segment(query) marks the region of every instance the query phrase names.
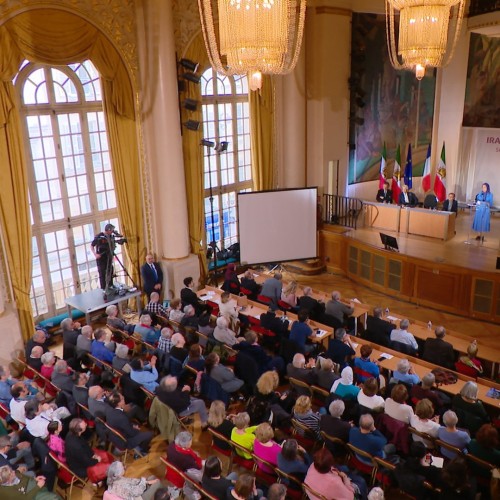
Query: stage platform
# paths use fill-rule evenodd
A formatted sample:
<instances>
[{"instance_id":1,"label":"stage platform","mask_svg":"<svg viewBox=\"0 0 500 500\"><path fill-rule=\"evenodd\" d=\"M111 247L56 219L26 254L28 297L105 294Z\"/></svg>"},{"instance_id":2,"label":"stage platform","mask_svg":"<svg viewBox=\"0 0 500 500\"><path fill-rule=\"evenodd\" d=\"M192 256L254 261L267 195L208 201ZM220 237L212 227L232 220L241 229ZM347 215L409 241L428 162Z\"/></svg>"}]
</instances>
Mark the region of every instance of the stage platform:
<instances>
[{"instance_id":1,"label":"stage platform","mask_svg":"<svg viewBox=\"0 0 500 500\"><path fill-rule=\"evenodd\" d=\"M456 235L447 241L438 239L358 226L356 230L325 224L319 230L318 246L319 254L329 271L336 272L340 271L350 278L375 290L421 305L473 318L500 323L500 270L496 270L497 258L500 254L500 214L493 214L491 218L491 231L485 234L485 242L475 241L476 234L469 229L472 222L467 211L460 211L456 221ZM379 236L380 231L393 236L398 241L399 253L384 250ZM362 225L363 213L357 221Z\"/></svg>"}]
</instances>

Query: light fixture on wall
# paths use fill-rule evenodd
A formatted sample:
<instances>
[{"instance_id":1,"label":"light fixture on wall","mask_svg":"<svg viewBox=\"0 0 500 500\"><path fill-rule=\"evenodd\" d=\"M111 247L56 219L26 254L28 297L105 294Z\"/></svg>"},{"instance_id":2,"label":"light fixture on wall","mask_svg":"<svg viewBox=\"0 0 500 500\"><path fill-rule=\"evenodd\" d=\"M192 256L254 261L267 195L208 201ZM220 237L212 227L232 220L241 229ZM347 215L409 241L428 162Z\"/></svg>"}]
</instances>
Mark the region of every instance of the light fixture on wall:
<instances>
[{"instance_id":1,"label":"light fixture on wall","mask_svg":"<svg viewBox=\"0 0 500 500\"><path fill-rule=\"evenodd\" d=\"M189 119L185 123L184 121L184 126L189 130L194 131L198 131L200 127L200 122L198 121Z\"/></svg>"},{"instance_id":2,"label":"light fixture on wall","mask_svg":"<svg viewBox=\"0 0 500 500\"><path fill-rule=\"evenodd\" d=\"M262 87L262 74L286 74L293 70L300 54L306 7L306 0L217 0L217 16L212 10L212 0L198 0L203 35L211 64L217 72L226 75L235 75L248 74L250 87L253 91ZM218 34L215 26L218 17Z\"/></svg>"},{"instance_id":3,"label":"light fixture on wall","mask_svg":"<svg viewBox=\"0 0 500 500\"><path fill-rule=\"evenodd\" d=\"M397 69L410 69L415 71L416 76L419 80L424 77L426 67L442 67L447 65L452 58L460 32L463 20L466 0L386 0L386 25L388 49L391 63ZM395 10L399 10L399 31L398 42L396 45Z\"/></svg>"}]
</instances>

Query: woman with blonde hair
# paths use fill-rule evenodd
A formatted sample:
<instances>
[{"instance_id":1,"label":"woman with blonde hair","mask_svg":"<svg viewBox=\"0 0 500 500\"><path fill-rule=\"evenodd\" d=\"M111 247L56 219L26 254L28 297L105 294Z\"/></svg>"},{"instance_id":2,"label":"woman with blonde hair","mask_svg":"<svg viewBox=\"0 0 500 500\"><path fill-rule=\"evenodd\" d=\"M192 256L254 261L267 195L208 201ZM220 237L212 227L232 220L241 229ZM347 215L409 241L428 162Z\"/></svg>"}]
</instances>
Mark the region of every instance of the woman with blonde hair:
<instances>
[{"instance_id":1,"label":"woman with blonde hair","mask_svg":"<svg viewBox=\"0 0 500 500\"><path fill-rule=\"evenodd\" d=\"M258 426L255 432L256 438L254 442L254 454L258 457L275 466L277 466L278 455L281 451L281 446L274 441L274 433L273 429L269 423L265 422ZM261 462L257 462L258 468L271 475L274 471Z\"/></svg>"},{"instance_id":2,"label":"woman with blonde hair","mask_svg":"<svg viewBox=\"0 0 500 500\"><path fill-rule=\"evenodd\" d=\"M297 307L297 299L296 295L297 287L297 283L296 281L292 281L288 283L288 284L282 291L281 296L281 300L286 303L293 307Z\"/></svg>"},{"instance_id":3,"label":"woman with blonde hair","mask_svg":"<svg viewBox=\"0 0 500 500\"><path fill-rule=\"evenodd\" d=\"M410 420L410 425L418 431L426 433L435 438L438 436L438 432L440 428L439 421L439 416L433 417L434 413L434 408L431 401L425 397L417 403L415 409L415 413ZM427 448L432 447L433 444L419 436L412 434L414 441L420 441L424 443Z\"/></svg>"},{"instance_id":4,"label":"woman with blonde hair","mask_svg":"<svg viewBox=\"0 0 500 500\"><path fill-rule=\"evenodd\" d=\"M473 340L468 347L466 355L460 357L456 365L456 369L458 372L474 378L476 378L483 373L483 368L481 362L477 357L478 349L477 340Z\"/></svg>"},{"instance_id":5,"label":"woman with blonde hair","mask_svg":"<svg viewBox=\"0 0 500 500\"><path fill-rule=\"evenodd\" d=\"M239 412L233 419L235 427L232 431L231 436L231 440L252 452L254 447L255 433L257 426L249 426L250 422L250 415L246 412ZM237 454L247 459L252 459L251 454L236 449Z\"/></svg>"},{"instance_id":6,"label":"woman with blonde hair","mask_svg":"<svg viewBox=\"0 0 500 500\"><path fill-rule=\"evenodd\" d=\"M303 395L298 397L294 406L292 416L294 418L300 423L307 427L319 437L320 437L320 413L312 411L312 406L311 397Z\"/></svg>"},{"instance_id":7,"label":"woman with blonde hair","mask_svg":"<svg viewBox=\"0 0 500 500\"><path fill-rule=\"evenodd\" d=\"M231 435L234 427L231 417L226 415L226 408L224 403L220 400L216 400L211 403L208 416L208 423L209 427L229 440L231 439ZM230 451L231 449L227 443L221 439L214 437L214 445L220 449L226 451Z\"/></svg>"}]
</instances>

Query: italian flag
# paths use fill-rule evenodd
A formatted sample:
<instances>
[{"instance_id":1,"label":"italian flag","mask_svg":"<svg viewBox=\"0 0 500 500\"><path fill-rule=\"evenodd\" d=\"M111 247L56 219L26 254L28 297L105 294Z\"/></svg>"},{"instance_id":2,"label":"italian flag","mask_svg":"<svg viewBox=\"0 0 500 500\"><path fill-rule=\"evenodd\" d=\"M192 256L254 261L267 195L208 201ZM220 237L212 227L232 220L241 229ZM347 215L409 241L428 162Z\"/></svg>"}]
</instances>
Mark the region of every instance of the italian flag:
<instances>
[{"instance_id":1,"label":"italian flag","mask_svg":"<svg viewBox=\"0 0 500 500\"><path fill-rule=\"evenodd\" d=\"M442 202L446 199L446 168L445 149L445 145L443 141L443 143L440 160L439 161L436 174L435 176L434 191L439 201Z\"/></svg>"},{"instance_id":2,"label":"italian flag","mask_svg":"<svg viewBox=\"0 0 500 500\"><path fill-rule=\"evenodd\" d=\"M400 145L398 144L395 161L392 180L392 185L391 185L393 201L395 204L399 203L399 196L401 192L401 185L400 181L401 177L401 158Z\"/></svg>"},{"instance_id":3,"label":"italian flag","mask_svg":"<svg viewBox=\"0 0 500 500\"><path fill-rule=\"evenodd\" d=\"M379 189L383 189L384 185L384 183L387 179L386 172L386 166L387 162L386 160L387 156L386 151L386 145L384 141L380 166L379 183Z\"/></svg>"},{"instance_id":4,"label":"italian flag","mask_svg":"<svg viewBox=\"0 0 500 500\"><path fill-rule=\"evenodd\" d=\"M431 147L430 143L428 147L427 156L425 162L423 175L422 182L422 188L425 193L431 189Z\"/></svg>"}]
</instances>

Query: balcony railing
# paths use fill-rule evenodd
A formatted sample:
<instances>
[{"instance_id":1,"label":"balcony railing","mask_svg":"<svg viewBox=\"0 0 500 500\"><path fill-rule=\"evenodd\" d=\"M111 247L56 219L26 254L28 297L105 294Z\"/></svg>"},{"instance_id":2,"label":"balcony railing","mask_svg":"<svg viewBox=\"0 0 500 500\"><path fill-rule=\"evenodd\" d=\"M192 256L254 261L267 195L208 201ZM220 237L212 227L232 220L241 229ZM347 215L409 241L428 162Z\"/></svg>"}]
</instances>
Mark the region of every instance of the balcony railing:
<instances>
[{"instance_id":1,"label":"balcony railing","mask_svg":"<svg viewBox=\"0 0 500 500\"><path fill-rule=\"evenodd\" d=\"M497 11L500 11L500 0L471 0L469 10L469 17L490 13Z\"/></svg>"},{"instance_id":2,"label":"balcony railing","mask_svg":"<svg viewBox=\"0 0 500 500\"><path fill-rule=\"evenodd\" d=\"M363 206L362 201L356 198L324 194L324 201L323 222L329 224L334 224L356 229L357 221L358 217L361 212Z\"/></svg>"}]
</instances>

